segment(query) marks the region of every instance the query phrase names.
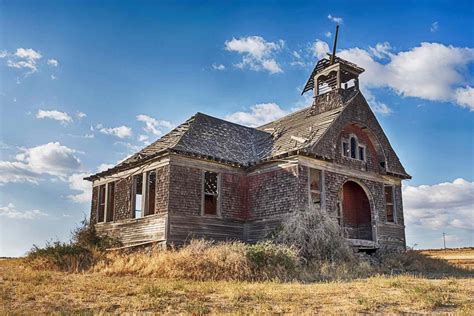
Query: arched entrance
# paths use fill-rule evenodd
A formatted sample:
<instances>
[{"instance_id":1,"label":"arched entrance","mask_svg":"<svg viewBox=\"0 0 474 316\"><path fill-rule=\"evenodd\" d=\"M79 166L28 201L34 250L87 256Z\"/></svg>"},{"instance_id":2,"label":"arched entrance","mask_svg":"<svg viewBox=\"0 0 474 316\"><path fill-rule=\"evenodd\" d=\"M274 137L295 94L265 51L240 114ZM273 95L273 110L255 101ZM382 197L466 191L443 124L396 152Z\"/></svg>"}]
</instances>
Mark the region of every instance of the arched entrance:
<instances>
[{"instance_id":1,"label":"arched entrance","mask_svg":"<svg viewBox=\"0 0 474 316\"><path fill-rule=\"evenodd\" d=\"M357 183L353 181L347 181L342 188L342 220L343 226L346 232L346 237L352 239L373 240L372 231L372 220L370 203L366 193L362 187Z\"/></svg>"}]
</instances>

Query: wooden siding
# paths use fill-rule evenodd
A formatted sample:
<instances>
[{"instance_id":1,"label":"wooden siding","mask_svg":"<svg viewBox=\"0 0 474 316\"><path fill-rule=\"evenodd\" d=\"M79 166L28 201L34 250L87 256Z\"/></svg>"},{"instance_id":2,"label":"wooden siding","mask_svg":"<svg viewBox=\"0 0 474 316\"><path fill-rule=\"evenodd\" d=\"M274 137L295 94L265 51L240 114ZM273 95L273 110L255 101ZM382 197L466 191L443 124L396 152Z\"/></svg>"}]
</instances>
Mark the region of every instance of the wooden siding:
<instances>
[{"instance_id":1,"label":"wooden siding","mask_svg":"<svg viewBox=\"0 0 474 316\"><path fill-rule=\"evenodd\" d=\"M112 237L118 238L122 242L124 246L129 246L148 242L163 241L166 239L166 230L167 214L156 214L137 219L127 219L115 222L107 223L99 223L95 226L99 235L103 235L106 234Z\"/></svg>"}]
</instances>

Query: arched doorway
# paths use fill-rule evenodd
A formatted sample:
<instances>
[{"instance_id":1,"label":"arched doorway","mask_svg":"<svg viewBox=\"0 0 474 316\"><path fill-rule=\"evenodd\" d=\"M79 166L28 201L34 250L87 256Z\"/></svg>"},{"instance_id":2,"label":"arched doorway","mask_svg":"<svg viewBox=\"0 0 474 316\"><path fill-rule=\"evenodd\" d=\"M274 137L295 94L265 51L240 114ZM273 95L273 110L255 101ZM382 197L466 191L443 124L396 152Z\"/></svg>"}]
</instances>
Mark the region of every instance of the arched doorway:
<instances>
[{"instance_id":1,"label":"arched doorway","mask_svg":"<svg viewBox=\"0 0 474 316\"><path fill-rule=\"evenodd\" d=\"M366 193L362 187L357 183L353 181L347 181L342 188L342 220L343 226L346 232L346 237L352 239L373 240L372 231L372 220L370 203Z\"/></svg>"}]
</instances>

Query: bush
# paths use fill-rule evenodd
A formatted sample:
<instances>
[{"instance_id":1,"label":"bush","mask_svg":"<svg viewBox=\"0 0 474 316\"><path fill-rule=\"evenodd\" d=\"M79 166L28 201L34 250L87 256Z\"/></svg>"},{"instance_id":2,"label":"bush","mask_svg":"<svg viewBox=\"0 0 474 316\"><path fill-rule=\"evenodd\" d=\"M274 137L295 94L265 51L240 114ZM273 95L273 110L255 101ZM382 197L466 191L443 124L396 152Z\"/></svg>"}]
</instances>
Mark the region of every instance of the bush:
<instances>
[{"instance_id":1,"label":"bush","mask_svg":"<svg viewBox=\"0 0 474 316\"><path fill-rule=\"evenodd\" d=\"M300 255L309 263L313 261L333 263L338 262L350 262L355 260L354 251L344 237L343 232L339 224L325 211L317 207L312 206L309 209L289 214L287 218L282 222L281 227L276 233L274 238L276 242L298 249Z\"/></svg>"},{"instance_id":2,"label":"bush","mask_svg":"<svg viewBox=\"0 0 474 316\"><path fill-rule=\"evenodd\" d=\"M27 262L33 267L37 269L42 269L72 272L77 272L87 270L94 264L103 257L105 249L120 245L119 242L109 237L104 237L98 236L93 225L84 220L79 227L72 232L71 242L65 243L59 241L53 242L47 242L45 247L41 248L36 245L30 250L27 256Z\"/></svg>"}]
</instances>

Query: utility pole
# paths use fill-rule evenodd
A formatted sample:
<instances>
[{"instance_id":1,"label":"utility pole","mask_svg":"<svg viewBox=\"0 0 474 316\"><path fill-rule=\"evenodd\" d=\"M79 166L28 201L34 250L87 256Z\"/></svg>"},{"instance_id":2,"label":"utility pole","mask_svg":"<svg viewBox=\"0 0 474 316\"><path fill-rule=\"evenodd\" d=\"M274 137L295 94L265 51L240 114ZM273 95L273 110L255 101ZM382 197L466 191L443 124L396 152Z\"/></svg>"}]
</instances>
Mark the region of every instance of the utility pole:
<instances>
[{"instance_id":1,"label":"utility pole","mask_svg":"<svg viewBox=\"0 0 474 316\"><path fill-rule=\"evenodd\" d=\"M446 249L446 243L445 236L445 232L443 232L443 239L444 245L444 249Z\"/></svg>"}]
</instances>

